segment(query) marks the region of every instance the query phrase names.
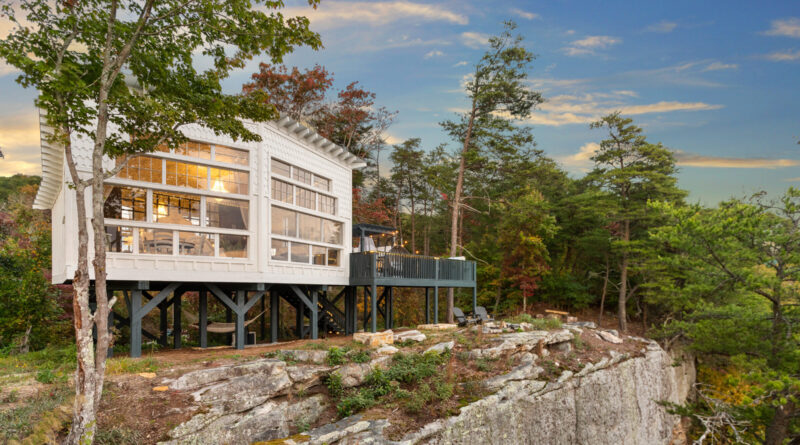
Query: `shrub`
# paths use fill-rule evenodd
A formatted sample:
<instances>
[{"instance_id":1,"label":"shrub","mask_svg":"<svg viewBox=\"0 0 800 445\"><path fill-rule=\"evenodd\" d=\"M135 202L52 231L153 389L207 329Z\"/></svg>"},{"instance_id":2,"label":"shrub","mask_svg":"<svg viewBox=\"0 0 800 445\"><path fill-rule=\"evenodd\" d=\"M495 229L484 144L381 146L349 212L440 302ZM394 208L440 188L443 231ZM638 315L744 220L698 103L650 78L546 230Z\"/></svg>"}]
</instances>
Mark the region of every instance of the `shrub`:
<instances>
[{"instance_id":1,"label":"shrub","mask_svg":"<svg viewBox=\"0 0 800 445\"><path fill-rule=\"evenodd\" d=\"M337 366L343 364L345 361L346 356L345 351L337 347L332 347L328 349L328 354L326 359L328 366Z\"/></svg>"},{"instance_id":2,"label":"shrub","mask_svg":"<svg viewBox=\"0 0 800 445\"><path fill-rule=\"evenodd\" d=\"M53 383L55 379L55 375L51 369L43 369L38 371L35 377L36 381L41 382L39 383L49 384Z\"/></svg>"},{"instance_id":3,"label":"shrub","mask_svg":"<svg viewBox=\"0 0 800 445\"><path fill-rule=\"evenodd\" d=\"M334 371L333 373L329 374L325 380L325 384L328 390L329 394L332 398L337 399L341 398L343 391L342 376Z\"/></svg>"},{"instance_id":4,"label":"shrub","mask_svg":"<svg viewBox=\"0 0 800 445\"><path fill-rule=\"evenodd\" d=\"M365 384L372 390L375 397L381 397L390 393L392 389L391 381L386 374L380 368L375 368L368 373L365 379Z\"/></svg>"},{"instance_id":5,"label":"shrub","mask_svg":"<svg viewBox=\"0 0 800 445\"><path fill-rule=\"evenodd\" d=\"M351 361L355 363L364 363L368 362L371 358L371 353L367 350L360 350L362 351L358 351L351 354Z\"/></svg>"},{"instance_id":6,"label":"shrub","mask_svg":"<svg viewBox=\"0 0 800 445\"><path fill-rule=\"evenodd\" d=\"M365 388L360 389L362 390L356 391L341 399L341 400L337 405L337 413L342 418L346 417L374 406L376 402L374 394L372 390Z\"/></svg>"},{"instance_id":7,"label":"shrub","mask_svg":"<svg viewBox=\"0 0 800 445\"><path fill-rule=\"evenodd\" d=\"M437 373L437 367L445 362L449 357L449 353L441 354L430 353L426 354L396 354L393 358L392 365L387 372L389 379L404 383L414 383L420 380L431 376Z\"/></svg>"}]
</instances>

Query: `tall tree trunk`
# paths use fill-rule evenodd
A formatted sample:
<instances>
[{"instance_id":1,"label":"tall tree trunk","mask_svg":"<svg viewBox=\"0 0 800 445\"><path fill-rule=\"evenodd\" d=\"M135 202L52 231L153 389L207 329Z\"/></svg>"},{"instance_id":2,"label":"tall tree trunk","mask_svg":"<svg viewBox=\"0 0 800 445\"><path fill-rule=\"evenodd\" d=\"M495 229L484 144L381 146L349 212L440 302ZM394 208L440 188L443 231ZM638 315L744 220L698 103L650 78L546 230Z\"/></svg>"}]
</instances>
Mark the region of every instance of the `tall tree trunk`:
<instances>
[{"instance_id":1,"label":"tall tree trunk","mask_svg":"<svg viewBox=\"0 0 800 445\"><path fill-rule=\"evenodd\" d=\"M795 413L795 405L790 399L786 404L775 407L773 417L767 427L765 433L764 445L780 445L784 444L787 438L790 424Z\"/></svg>"},{"instance_id":2,"label":"tall tree trunk","mask_svg":"<svg viewBox=\"0 0 800 445\"><path fill-rule=\"evenodd\" d=\"M463 192L463 185L466 166L466 158L477 112L475 100L473 101L472 108L464 141L463 147L461 153L455 193L453 198L453 202L451 218L450 255L452 257L457 256L458 248L458 240L459 216L461 201L461 196ZM454 292L452 288L448 288L446 319L448 323L453 323Z\"/></svg>"},{"instance_id":3,"label":"tall tree trunk","mask_svg":"<svg viewBox=\"0 0 800 445\"><path fill-rule=\"evenodd\" d=\"M602 290L598 323L598 327L602 328L602 324L604 309L605 298L606 298L609 279L610 267L610 263L609 256L607 253L605 256L606 262L605 269L604 282Z\"/></svg>"},{"instance_id":4,"label":"tall tree trunk","mask_svg":"<svg viewBox=\"0 0 800 445\"><path fill-rule=\"evenodd\" d=\"M71 178L75 188L78 226L78 258L76 270L73 280L73 322L76 340L77 367L75 377L75 391L76 395L73 408L73 420L70 431L66 440L68 444L90 443L96 432L96 372L92 332L93 318L90 312L89 299L90 281L88 259L89 237L85 193L86 185L81 181L74 161L70 139L70 130L64 130L66 159Z\"/></svg>"},{"instance_id":5,"label":"tall tree trunk","mask_svg":"<svg viewBox=\"0 0 800 445\"><path fill-rule=\"evenodd\" d=\"M623 249L622 256L622 260L620 265L621 281L619 291L618 313L619 321L619 328L620 332L627 332L627 317L626 306L628 294L627 293L628 265L629 267L628 250L627 242L630 240L630 222L626 219L624 222L624 226L623 239L626 243Z\"/></svg>"},{"instance_id":6,"label":"tall tree trunk","mask_svg":"<svg viewBox=\"0 0 800 445\"><path fill-rule=\"evenodd\" d=\"M411 253L417 253L416 248L416 238L415 234L416 230L415 221L415 201L413 188L410 189L411 206Z\"/></svg>"}]
</instances>

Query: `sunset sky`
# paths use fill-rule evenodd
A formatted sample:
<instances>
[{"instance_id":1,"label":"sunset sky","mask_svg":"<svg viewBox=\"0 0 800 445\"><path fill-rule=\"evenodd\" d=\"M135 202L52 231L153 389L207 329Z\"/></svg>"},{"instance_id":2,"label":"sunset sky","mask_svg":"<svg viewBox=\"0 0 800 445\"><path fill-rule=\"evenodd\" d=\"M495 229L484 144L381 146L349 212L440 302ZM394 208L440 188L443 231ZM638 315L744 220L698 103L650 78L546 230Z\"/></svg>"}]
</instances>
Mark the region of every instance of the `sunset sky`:
<instances>
[{"instance_id":1,"label":"sunset sky","mask_svg":"<svg viewBox=\"0 0 800 445\"><path fill-rule=\"evenodd\" d=\"M414 2L344 2L324 0L315 12L304 2L290 2L286 15L306 15L322 37L325 49L317 52L301 48L284 62L304 68L319 63L334 73L337 88L355 80L377 94L377 103L400 113L388 133L390 143L419 136L428 149L448 140L437 124L467 106L461 84L485 49L487 37L500 31L504 20L515 20L528 48L538 55L530 75L530 85L547 99L524 124L532 125L539 147L577 177L591 167L590 155L604 135L587 127L592 120L617 109L643 127L651 142L660 142L675 151L680 166L679 185L690 191L690 200L712 204L731 195L740 196L763 189L775 194L792 185L800 185L800 2L692 2L574 1L504 2L488 1ZM0 176L17 173L40 174L37 114L33 104L36 92L17 85L15 72L0 61L0 143L6 158L0 161ZM258 59L226 81L226 89L234 94L257 68ZM0 22L0 36L5 35L9 23Z\"/></svg>"}]
</instances>

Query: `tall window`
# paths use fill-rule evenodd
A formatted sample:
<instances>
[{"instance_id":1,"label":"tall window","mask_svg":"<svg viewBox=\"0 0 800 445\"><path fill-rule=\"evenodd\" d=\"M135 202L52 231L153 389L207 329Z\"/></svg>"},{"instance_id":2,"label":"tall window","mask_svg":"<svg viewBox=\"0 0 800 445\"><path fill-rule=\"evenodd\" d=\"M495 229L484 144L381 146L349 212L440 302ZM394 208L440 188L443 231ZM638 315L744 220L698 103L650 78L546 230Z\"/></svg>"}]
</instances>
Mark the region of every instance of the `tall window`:
<instances>
[{"instance_id":1,"label":"tall window","mask_svg":"<svg viewBox=\"0 0 800 445\"><path fill-rule=\"evenodd\" d=\"M270 210L271 214L271 231L273 235L271 249L271 258L274 260L317 265L340 266L341 249L323 245L317 245L322 243L339 245L343 245L343 223L302 213L276 206L272 206ZM275 236L288 238L276 240Z\"/></svg>"},{"instance_id":2,"label":"tall window","mask_svg":"<svg viewBox=\"0 0 800 445\"><path fill-rule=\"evenodd\" d=\"M291 166L286 163L273 158L271 162L271 172L275 174L280 175L287 178L291 178Z\"/></svg>"},{"instance_id":3,"label":"tall window","mask_svg":"<svg viewBox=\"0 0 800 445\"><path fill-rule=\"evenodd\" d=\"M325 213L333 215L337 214L336 213L336 200L335 198L323 195L319 195L319 211Z\"/></svg>"},{"instance_id":4,"label":"tall window","mask_svg":"<svg viewBox=\"0 0 800 445\"><path fill-rule=\"evenodd\" d=\"M312 173L306 170L297 167L293 167L293 179L300 182L307 184L312 184Z\"/></svg>"},{"instance_id":5,"label":"tall window","mask_svg":"<svg viewBox=\"0 0 800 445\"><path fill-rule=\"evenodd\" d=\"M165 145L158 148L155 155L140 155L131 157L118 174L117 178L176 187L186 188L189 193L159 190L167 187L134 187L106 184L104 199L104 215L110 220L106 230L106 243L108 252L201 257L248 258L249 200L224 198L210 192L249 195L249 151L235 148L190 141L172 150ZM189 158L197 163L159 157L159 153L168 153ZM229 163L232 168L223 168L210 162ZM120 226L113 220L126 220L126 226ZM176 226L185 226L186 230L178 230Z\"/></svg>"},{"instance_id":6,"label":"tall window","mask_svg":"<svg viewBox=\"0 0 800 445\"><path fill-rule=\"evenodd\" d=\"M276 179L272 179L271 183L272 187L272 194L271 192L272 199L291 204L293 203L293 186L290 184Z\"/></svg>"},{"instance_id":7,"label":"tall window","mask_svg":"<svg viewBox=\"0 0 800 445\"><path fill-rule=\"evenodd\" d=\"M142 221L146 221L146 213L147 203L146 190L138 188L110 185L106 184L104 188L105 201L104 202L104 217L123 220Z\"/></svg>"},{"instance_id":8,"label":"tall window","mask_svg":"<svg viewBox=\"0 0 800 445\"><path fill-rule=\"evenodd\" d=\"M316 209L316 193L310 190L305 189L300 187L296 187L296 205L306 208L314 210Z\"/></svg>"},{"instance_id":9,"label":"tall window","mask_svg":"<svg viewBox=\"0 0 800 445\"><path fill-rule=\"evenodd\" d=\"M200 226L200 210L201 200L199 196L193 195L153 191L153 221L161 223L191 225Z\"/></svg>"}]
</instances>

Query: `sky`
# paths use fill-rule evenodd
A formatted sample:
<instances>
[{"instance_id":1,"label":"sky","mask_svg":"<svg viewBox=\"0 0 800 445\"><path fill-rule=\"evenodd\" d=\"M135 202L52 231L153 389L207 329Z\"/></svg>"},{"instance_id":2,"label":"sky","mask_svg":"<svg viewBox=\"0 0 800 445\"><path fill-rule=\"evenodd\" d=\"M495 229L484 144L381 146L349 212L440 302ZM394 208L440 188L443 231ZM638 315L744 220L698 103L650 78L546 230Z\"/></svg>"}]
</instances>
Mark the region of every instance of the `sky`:
<instances>
[{"instance_id":1,"label":"sky","mask_svg":"<svg viewBox=\"0 0 800 445\"><path fill-rule=\"evenodd\" d=\"M302 1L288 1L284 14L309 16L312 29L320 33L325 48L319 51L300 48L285 58L286 65L307 68L320 63L334 74L336 89L355 81L376 94L376 104L399 112L386 137L391 144L419 136L427 149L449 142L438 124L468 106L462 83L486 49L487 37L500 32L506 19L515 21L528 49L537 55L529 74L528 85L547 99L522 124L532 126L539 148L562 165L574 177L580 177L593 166L589 158L605 135L599 130L589 130L589 122L617 109L643 128L650 142L660 142L675 152L679 167L679 186L689 191L690 200L711 204L732 196L740 197L762 190L777 195L790 186L800 185L800 2L674 1L665 2L560 0L519 2L468 0L437 2L387 1L352 2L324 0L315 11ZM0 61L0 145L6 157L0 161L0 174L40 174L37 110L32 105L37 93L17 85L15 72ZM262 60L257 59L225 81L226 92L237 93ZM0 23L0 37L7 32L8 23Z\"/></svg>"}]
</instances>

